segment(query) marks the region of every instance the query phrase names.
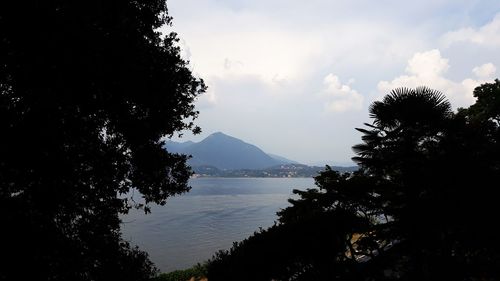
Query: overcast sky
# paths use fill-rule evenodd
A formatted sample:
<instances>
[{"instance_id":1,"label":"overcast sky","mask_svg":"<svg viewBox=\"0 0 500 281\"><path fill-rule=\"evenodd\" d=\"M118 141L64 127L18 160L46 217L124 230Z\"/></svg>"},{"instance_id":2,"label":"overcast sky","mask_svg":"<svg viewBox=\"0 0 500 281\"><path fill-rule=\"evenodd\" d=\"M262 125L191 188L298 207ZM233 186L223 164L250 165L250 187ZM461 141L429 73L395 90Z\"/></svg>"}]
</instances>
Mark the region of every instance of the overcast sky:
<instances>
[{"instance_id":1,"label":"overcast sky","mask_svg":"<svg viewBox=\"0 0 500 281\"><path fill-rule=\"evenodd\" d=\"M348 164L353 154L351 147L360 142L361 134L353 129L368 121L368 107L371 102L382 97L392 89L400 86L413 87L424 85L445 92L455 108L469 105L474 102L472 90L481 83L488 82L500 76L500 0L422 0L418 1L366 0L307 0L168 0L169 14L174 17L172 29L178 33L183 53L195 75L204 79L210 89L195 103L201 114L197 122L204 132L197 136L186 135L182 140L198 141L212 133L220 131L258 146L267 152L280 155L307 164Z\"/></svg>"}]
</instances>

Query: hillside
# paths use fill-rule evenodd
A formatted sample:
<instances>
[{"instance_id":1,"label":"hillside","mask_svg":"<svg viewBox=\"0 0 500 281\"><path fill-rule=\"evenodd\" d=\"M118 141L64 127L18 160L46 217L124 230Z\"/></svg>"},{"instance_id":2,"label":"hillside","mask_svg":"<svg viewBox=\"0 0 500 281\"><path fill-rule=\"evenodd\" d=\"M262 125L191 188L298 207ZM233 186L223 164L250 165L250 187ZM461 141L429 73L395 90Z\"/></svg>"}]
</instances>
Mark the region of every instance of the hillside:
<instances>
[{"instance_id":1,"label":"hillside","mask_svg":"<svg viewBox=\"0 0 500 281\"><path fill-rule=\"evenodd\" d=\"M278 165L287 163L285 158L278 156L270 156L256 146L245 142L239 139L227 135L220 132L217 132L197 143L191 142L178 143L178 142L169 141L165 144L168 151L190 155L193 157L189 160L189 164L194 167L205 166L210 166L222 170L257 169L263 169Z\"/></svg>"},{"instance_id":2,"label":"hillside","mask_svg":"<svg viewBox=\"0 0 500 281\"><path fill-rule=\"evenodd\" d=\"M245 142L241 140L219 132L211 135L197 143L192 141L182 142L166 141L166 148L171 152L191 155L192 157L188 162L193 168L194 172L199 176L238 177L311 177L316 176L318 172L324 169L323 165L307 166L281 156L266 153L256 146ZM333 166L332 169L342 172L351 172L357 170L358 166L342 167Z\"/></svg>"}]
</instances>

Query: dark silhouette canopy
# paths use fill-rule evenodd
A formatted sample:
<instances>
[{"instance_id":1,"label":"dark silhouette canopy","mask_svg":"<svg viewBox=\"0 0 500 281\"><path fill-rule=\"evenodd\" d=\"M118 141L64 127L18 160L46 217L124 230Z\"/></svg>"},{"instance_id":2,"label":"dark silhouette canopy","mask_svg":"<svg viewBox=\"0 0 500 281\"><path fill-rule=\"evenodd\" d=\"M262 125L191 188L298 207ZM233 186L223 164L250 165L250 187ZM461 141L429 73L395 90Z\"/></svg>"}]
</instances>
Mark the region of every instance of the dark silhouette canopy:
<instances>
[{"instance_id":1,"label":"dark silhouette canopy","mask_svg":"<svg viewBox=\"0 0 500 281\"><path fill-rule=\"evenodd\" d=\"M278 212L279 222L271 228L257 232L228 251L219 252L207 265L209 280L230 280L236 276L242 280L498 280L500 276L500 246L495 231L498 212L496 195L500 178L500 103L496 102L500 97L500 80L477 87L474 92L477 102L468 108L454 112L442 93L425 87L395 89L381 101L375 102L370 106L370 116L374 122L356 130L363 133L363 143L353 147L360 170L351 174L341 174L328 167L315 178L318 189L294 192L299 198L289 200L291 206Z\"/></svg>"},{"instance_id":2,"label":"dark silhouette canopy","mask_svg":"<svg viewBox=\"0 0 500 281\"><path fill-rule=\"evenodd\" d=\"M203 81L192 76L186 62L180 56L175 32L161 36L157 28L171 23L165 1L1 1L0 8L0 193L1 240L5 245L1 250L0 280L141 280L149 278L155 271L144 253L132 248L120 238L119 213L125 213L133 204L124 196L133 187L144 195L146 202L164 204L167 197L188 191L187 181L191 173L182 156L165 152L161 138L186 129L200 130L191 123L198 113L193 106L194 99L206 89Z\"/></svg>"}]
</instances>

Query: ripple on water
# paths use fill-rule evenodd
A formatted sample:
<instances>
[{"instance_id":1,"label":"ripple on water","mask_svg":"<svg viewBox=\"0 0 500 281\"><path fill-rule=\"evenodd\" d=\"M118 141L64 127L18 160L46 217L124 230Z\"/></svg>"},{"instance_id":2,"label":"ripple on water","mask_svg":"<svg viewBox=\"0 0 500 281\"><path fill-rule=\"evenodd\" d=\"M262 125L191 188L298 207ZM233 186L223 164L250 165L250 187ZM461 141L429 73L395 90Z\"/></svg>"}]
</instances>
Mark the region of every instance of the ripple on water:
<instances>
[{"instance_id":1,"label":"ripple on water","mask_svg":"<svg viewBox=\"0 0 500 281\"><path fill-rule=\"evenodd\" d=\"M189 194L170 198L165 206L153 206L151 214L145 215L137 210L123 217L122 231L125 238L149 253L151 258L162 272L167 272L172 270L186 268L210 258L216 251L231 248L233 241L240 241L252 234L261 227L270 227L276 219L275 213L288 205L287 199L291 196L292 189L304 189L314 187L314 181L310 178L273 179L267 178L245 179L201 178L190 181L193 187Z\"/></svg>"}]
</instances>

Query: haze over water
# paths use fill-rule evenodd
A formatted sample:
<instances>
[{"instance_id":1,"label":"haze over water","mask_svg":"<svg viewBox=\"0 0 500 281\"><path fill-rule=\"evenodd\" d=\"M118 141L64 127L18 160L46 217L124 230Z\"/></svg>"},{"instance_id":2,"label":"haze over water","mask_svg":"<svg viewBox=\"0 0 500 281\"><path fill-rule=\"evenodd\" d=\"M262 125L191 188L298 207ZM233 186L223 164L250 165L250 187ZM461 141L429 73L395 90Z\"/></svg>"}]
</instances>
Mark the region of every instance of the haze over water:
<instances>
[{"instance_id":1,"label":"haze over water","mask_svg":"<svg viewBox=\"0 0 500 281\"><path fill-rule=\"evenodd\" d=\"M314 188L314 180L310 178L197 178L189 181L193 188L189 193L169 199L165 206L153 206L151 214L146 215L141 211L132 211L123 218L122 230L124 238L141 249L148 252L152 260L163 273L178 269L183 269L208 259L218 250L229 249L235 241L240 241L248 237L260 228L271 227L277 218L276 211L289 205L287 199L291 197L293 189Z\"/></svg>"}]
</instances>

